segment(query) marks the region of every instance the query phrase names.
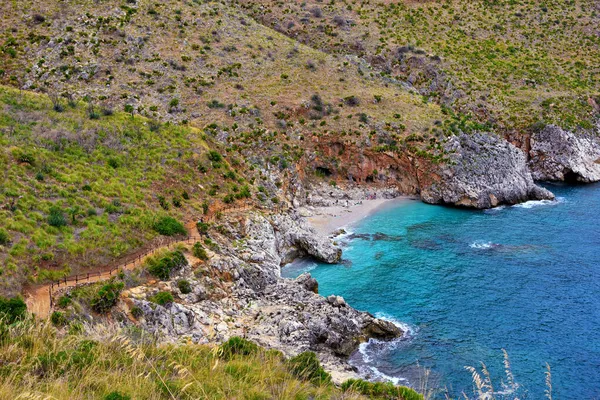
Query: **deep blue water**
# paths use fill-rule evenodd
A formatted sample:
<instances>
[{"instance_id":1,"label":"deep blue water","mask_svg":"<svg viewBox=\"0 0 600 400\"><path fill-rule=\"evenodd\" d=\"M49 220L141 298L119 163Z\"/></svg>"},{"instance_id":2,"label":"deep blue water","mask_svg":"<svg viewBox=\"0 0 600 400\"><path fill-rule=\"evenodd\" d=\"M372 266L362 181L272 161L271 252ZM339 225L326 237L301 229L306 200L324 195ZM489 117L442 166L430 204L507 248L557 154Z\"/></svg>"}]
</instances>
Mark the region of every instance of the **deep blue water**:
<instances>
[{"instance_id":1,"label":"deep blue water","mask_svg":"<svg viewBox=\"0 0 600 400\"><path fill-rule=\"evenodd\" d=\"M496 389L500 389L500 380L505 379L502 348L508 352L518 391L507 398L544 399L546 362L551 365L554 399L600 399L600 185L578 186L548 185L559 198L556 202L528 202L523 205L484 211L475 211L427 205L415 200L377 213L359 222L350 230L358 234L384 233L392 237L356 238L348 241L344 253L345 265L328 265L303 262L284 268L284 276L293 277L307 270L318 280L320 293L341 295L353 307L406 324L410 329L409 335L400 341L384 344L370 341L351 360L374 377L381 376L400 378L400 383L418 386L424 368L430 369L429 387L445 388L454 398L464 391L473 398L471 375L463 366L479 367L481 361L485 362L495 381Z\"/></svg>"}]
</instances>

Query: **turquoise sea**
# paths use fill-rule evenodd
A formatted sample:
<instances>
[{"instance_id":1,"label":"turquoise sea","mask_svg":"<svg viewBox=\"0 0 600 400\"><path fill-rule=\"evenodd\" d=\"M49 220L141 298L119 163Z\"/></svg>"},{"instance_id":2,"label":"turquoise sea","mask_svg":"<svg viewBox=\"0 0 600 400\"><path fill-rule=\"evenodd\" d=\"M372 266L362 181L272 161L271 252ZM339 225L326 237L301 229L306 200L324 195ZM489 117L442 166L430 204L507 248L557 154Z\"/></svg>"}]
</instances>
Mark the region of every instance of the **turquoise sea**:
<instances>
[{"instance_id":1,"label":"turquoise sea","mask_svg":"<svg viewBox=\"0 0 600 400\"><path fill-rule=\"evenodd\" d=\"M429 386L441 389L436 398L443 398L446 391L456 399L463 391L473 399L472 379L465 366L481 367L480 361L485 363L494 379L496 392L510 393L505 398L544 399L546 362L551 366L554 399L600 399L600 185L572 186L556 184L546 186L558 196L556 202L541 201L483 211L478 211L427 205L418 201L408 201L378 212L354 225L344 239L344 263L337 265L320 264L307 260L284 267L283 276L294 277L307 270L318 280L320 293L326 296L332 294L343 296L351 306L397 322L407 330L405 337L393 342L372 341L363 345L350 361L371 378L391 379L398 383L418 386L426 368L430 370ZM502 349L507 350L516 385L503 388L500 382L506 383Z\"/></svg>"}]
</instances>

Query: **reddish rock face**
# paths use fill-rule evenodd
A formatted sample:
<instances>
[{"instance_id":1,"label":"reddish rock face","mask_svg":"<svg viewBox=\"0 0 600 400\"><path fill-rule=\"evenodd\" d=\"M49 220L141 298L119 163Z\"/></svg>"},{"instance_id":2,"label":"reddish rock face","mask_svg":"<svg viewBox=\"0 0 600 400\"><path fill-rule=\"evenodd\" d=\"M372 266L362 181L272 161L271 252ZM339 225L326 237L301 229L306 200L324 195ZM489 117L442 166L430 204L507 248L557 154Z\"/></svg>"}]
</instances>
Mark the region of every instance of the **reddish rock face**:
<instances>
[{"instance_id":1,"label":"reddish rock face","mask_svg":"<svg viewBox=\"0 0 600 400\"><path fill-rule=\"evenodd\" d=\"M353 144L345 144L338 141L322 142L317 144L316 157L310 162L310 166L326 177L339 182L350 181L361 184L378 185L394 185L402 192L408 194L419 194L419 183L422 167L421 162L408 154L398 154L390 152L378 152L367 149L362 149Z\"/></svg>"}]
</instances>

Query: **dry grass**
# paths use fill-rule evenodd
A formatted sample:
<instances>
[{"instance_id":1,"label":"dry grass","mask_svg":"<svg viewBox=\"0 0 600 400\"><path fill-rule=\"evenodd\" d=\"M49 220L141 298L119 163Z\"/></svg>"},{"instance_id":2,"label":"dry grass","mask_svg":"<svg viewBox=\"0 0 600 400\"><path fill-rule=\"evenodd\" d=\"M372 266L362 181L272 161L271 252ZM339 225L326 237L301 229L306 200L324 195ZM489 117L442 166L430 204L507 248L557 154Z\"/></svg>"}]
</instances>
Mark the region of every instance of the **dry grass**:
<instances>
[{"instance_id":1,"label":"dry grass","mask_svg":"<svg viewBox=\"0 0 600 400\"><path fill-rule=\"evenodd\" d=\"M362 397L351 393L343 393L332 385L317 386L297 379L287 370L284 360L278 352L260 350L255 355L235 356L228 361L219 358L213 348L203 345L186 344L176 345L161 345L154 342L152 338L134 329L121 329L114 326L104 327L86 327L85 334L67 334L59 332L48 323L27 321L8 327L2 324L2 339L0 346L1 379L0 384L0 399L101 399L115 391L134 399L269 399L273 398L290 399L357 399Z\"/></svg>"}]
</instances>

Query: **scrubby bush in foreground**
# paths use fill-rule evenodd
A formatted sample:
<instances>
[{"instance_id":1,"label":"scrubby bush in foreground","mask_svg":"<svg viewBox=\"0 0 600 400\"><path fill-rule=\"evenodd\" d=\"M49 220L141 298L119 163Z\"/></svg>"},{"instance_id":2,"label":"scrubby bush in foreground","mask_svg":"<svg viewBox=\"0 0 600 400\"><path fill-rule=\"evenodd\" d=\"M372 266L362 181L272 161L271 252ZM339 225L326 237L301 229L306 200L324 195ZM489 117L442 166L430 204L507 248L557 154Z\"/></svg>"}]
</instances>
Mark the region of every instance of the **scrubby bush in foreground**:
<instances>
[{"instance_id":1,"label":"scrubby bush in foreground","mask_svg":"<svg viewBox=\"0 0 600 400\"><path fill-rule=\"evenodd\" d=\"M371 398L395 400L397 399L406 400L423 400L423 396L412 389L402 386L396 386L389 382L371 382L360 379L349 379L341 385L342 390L346 391L350 390L367 396Z\"/></svg>"},{"instance_id":2,"label":"scrubby bush in foreground","mask_svg":"<svg viewBox=\"0 0 600 400\"><path fill-rule=\"evenodd\" d=\"M322 368L318 359L314 352L304 352L288 360L288 364L292 373L300 379L307 380L317 384L326 384L331 382L331 376Z\"/></svg>"},{"instance_id":3,"label":"scrubby bush in foreground","mask_svg":"<svg viewBox=\"0 0 600 400\"><path fill-rule=\"evenodd\" d=\"M2 370L3 378L0 384L0 398L50 398L58 400L87 399L111 400L140 399L269 399L277 398L318 399L342 398L349 400L356 400L365 398L350 392L344 393L332 385L319 386L296 378L287 369L284 359L278 354L258 348L249 352L238 353L234 359L227 361L217 355L210 346L190 344L165 344L146 341L140 343L134 340L134 332L126 328L120 330L116 328L94 332L74 332L64 335L51 325L27 319L24 323L8 326L0 344L3 364ZM102 338L97 341L89 340L90 335Z\"/></svg>"},{"instance_id":4,"label":"scrubby bush in foreground","mask_svg":"<svg viewBox=\"0 0 600 400\"><path fill-rule=\"evenodd\" d=\"M19 297L9 298L1 297L0 295L0 317L5 323L10 324L25 318L27 307L24 301Z\"/></svg>"},{"instance_id":5,"label":"scrubby bush in foreground","mask_svg":"<svg viewBox=\"0 0 600 400\"><path fill-rule=\"evenodd\" d=\"M223 359L228 360L232 359L235 355L246 356L253 354L258 352L259 348L256 344L240 337L234 336L220 346L218 352Z\"/></svg>"}]
</instances>

